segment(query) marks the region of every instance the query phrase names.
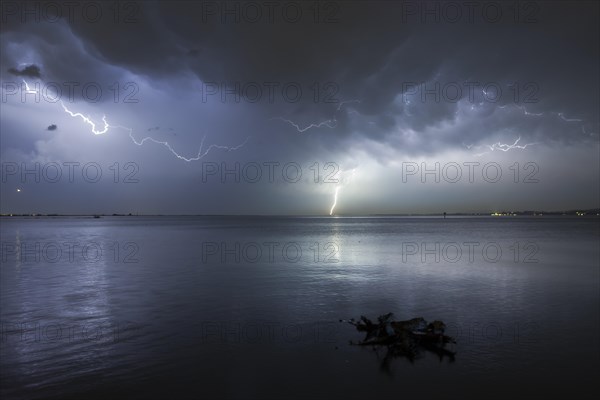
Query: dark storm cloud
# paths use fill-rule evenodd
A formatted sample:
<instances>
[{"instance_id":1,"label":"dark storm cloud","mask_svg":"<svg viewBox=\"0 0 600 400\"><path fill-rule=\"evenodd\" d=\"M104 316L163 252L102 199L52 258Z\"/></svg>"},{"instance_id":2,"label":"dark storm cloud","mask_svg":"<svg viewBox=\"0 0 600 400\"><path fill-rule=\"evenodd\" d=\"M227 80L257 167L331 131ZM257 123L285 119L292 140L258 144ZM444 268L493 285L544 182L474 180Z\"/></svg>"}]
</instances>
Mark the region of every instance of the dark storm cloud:
<instances>
[{"instance_id":1,"label":"dark storm cloud","mask_svg":"<svg viewBox=\"0 0 600 400\"><path fill-rule=\"evenodd\" d=\"M49 131L53 131L57 129L57 125L56 124L52 124L48 126L47 129Z\"/></svg>"},{"instance_id":2,"label":"dark storm cloud","mask_svg":"<svg viewBox=\"0 0 600 400\"><path fill-rule=\"evenodd\" d=\"M41 78L40 68L36 65L29 65L19 70L19 69L15 68L10 68L9 67L8 72L16 76L21 76L35 78Z\"/></svg>"},{"instance_id":3,"label":"dark storm cloud","mask_svg":"<svg viewBox=\"0 0 600 400\"><path fill-rule=\"evenodd\" d=\"M150 79L167 80L183 72L192 71L201 81L223 83L235 89L237 84L273 82L281 84L298 81L305 92L298 103L287 102L278 92L275 103L262 102L265 115L286 117L302 126L332 118L336 119L336 128L325 129L320 141L333 144L357 131L368 138L409 148L401 132L416 131L428 145L411 148L416 152L431 152L496 135L502 127L521 127L521 135L533 140L568 142L586 140L598 132L598 92L590 89L598 86L598 5L593 3L540 3L532 23L515 22L504 8L504 19L493 24L478 16L472 24L430 20L423 22L417 17L406 18L406 2L341 2L337 22L315 24L311 18L304 18L298 23L287 23L279 18L270 23L235 22L231 17L223 24L220 15L207 15L206 2L160 2L142 6L137 23L112 26L108 20L93 25L75 21L69 26L89 53L111 65L119 65ZM338 103L315 102L310 87L315 83L335 82L335 101L361 99L359 103L337 110ZM500 88L503 94L492 102L481 97L484 84ZM462 103L446 99L444 90L456 83L460 86ZM441 125L464 127L463 132L431 137ZM487 120L490 116L496 117L475 132L462 125L473 126L472 119ZM414 89L414 83L418 87L408 108L402 97ZM461 119L459 109L472 106L475 110ZM106 73L99 68L85 71L93 75ZM566 119L580 119L580 124L569 123ZM422 97L421 84L430 92ZM507 106L510 110L502 111L496 108ZM544 114L537 119L530 114Z\"/></svg>"},{"instance_id":4,"label":"dark storm cloud","mask_svg":"<svg viewBox=\"0 0 600 400\"><path fill-rule=\"evenodd\" d=\"M328 129L321 140L335 142L357 130L374 140L385 141L393 135L400 146L403 131L413 130L425 137L442 124L463 125L458 119L460 103L445 97L449 85L458 84L461 90L460 99L477 108L482 101L492 116L496 107L517 104L525 107L526 112L545 114L532 125L517 108L501 115L506 126L520 125L528 128L522 135L537 139L565 141L590 139L586 132L597 132L598 93L589 89L598 86L598 46L597 5L593 3L542 3L532 23L516 22L508 16L498 23L490 23L479 17L472 23L452 23L433 19L423 22L417 17L407 18L407 2L340 2L336 22L315 24L309 16L298 23L288 23L280 17L269 23L235 22L236 17L208 14L207 2L159 2L142 4L134 24L115 24L109 18L93 24L75 18L65 30L59 23L27 29L35 35L36 46L50 75L64 80L97 81L109 82L122 76L122 68L152 80L167 82L183 72L191 71L204 82L222 83L234 89L249 83L275 82L280 86L290 82L299 83L305 92L298 103L286 101L278 90L274 103L261 102L265 115L286 117L302 126L335 117L337 127ZM493 121L493 129L434 138L439 145L412 149L416 151L430 151L494 135L498 128ZM335 101L359 99L359 103L337 110L339 103L328 104L321 99L315 103L311 88L315 84L335 83ZM501 89L502 95L492 102L482 98L481 90L486 83ZM569 118L582 120L578 127L553 120L560 113ZM410 111L401 96L416 90ZM481 112L467 118L488 118ZM422 95L421 83L428 92Z\"/></svg>"},{"instance_id":5,"label":"dark storm cloud","mask_svg":"<svg viewBox=\"0 0 600 400\"><path fill-rule=\"evenodd\" d=\"M284 20L279 7L270 23L263 8L263 20L254 24L235 14L246 2L210 2L166 1L137 3L133 22L114 21L113 3L105 3L104 18L91 24L77 11L72 19L21 23L20 18L9 17L2 27L1 71L27 64L39 66L45 82L100 83L106 95L98 101L89 101L77 90L72 110L88 115L100 126L103 114L112 124L132 127L134 138L153 137L188 158L195 156L200 143L234 146L250 138L243 150L231 153L213 151L206 160L220 159L303 161L328 158L345 161L344 168L354 168L356 154L387 164L402 157L422 155L434 157L455 150L481 153L488 144L521 142L556 148L598 145L599 77L598 3L592 2L502 3L504 17L497 23L482 18L482 6L477 6L473 23L467 20L467 2L461 3L463 18L455 23L434 14L446 2L329 2L339 6L331 23L322 22L331 9L323 8L316 24L310 2L301 3L304 16L298 23ZM45 104L48 114L32 125L36 131L50 119L62 127L53 137L36 138L33 133L3 135L3 148L19 147L24 157L33 154L46 156L57 149L76 150L69 133L90 134L89 127L79 119L54 119L62 112L60 104ZM176 182L161 169L176 166L187 171L179 178L183 183L198 172L194 163L186 164L163 145L149 140L137 148L123 129L111 129L107 135L94 138L109 148L110 141L119 140L119 154L133 154L162 172L161 178ZM115 81L121 89L131 80L138 85L137 104L125 104L112 98ZM24 110L3 123L7 132L18 131L29 114ZM281 88L290 83L299 85L303 92L298 101L285 100ZM255 84L263 89L262 97L255 103L244 89ZM406 14L413 7L435 10L427 15ZM267 85L275 85L275 100L269 101ZM515 4L522 9L518 22L513 19ZM228 193L215 202L240 197ZM217 85L217 92L208 94L209 102L200 99ZM234 11L220 15L223 5ZM82 146L88 137L77 137ZM533 20L524 21L534 11ZM461 88L455 97L453 88Z\"/></svg>"},{"instance_id":6,"label":"dark storm cloud","mask_svg":"<svg viewBox=\"0 0 600 400\"><path fill-rule=\"evenodd\" d=\"M27 62L34 62L37 68L42 71L44 84L58 85L61 97L76 100L87 100L82 92L82 88L86 85L99 85L106 95L99 102L110 100L110 86L117 82L126 83L126 70L117 65L111 64L102 59L91 43L82 40L76 36L64 19L53 23L37 22L12 25L8 23L0 37L2 45L2 58L0 62L2 66L17 65ZM34 74L25 77L41 79L41 72L39 77ZM48 92L54 94L57 90L53 85ZM90 97L95 95L94 91L90 91ZM21 83L21 79L13 81ZM12 81L8 76L7 81Z\"/></svg>"}]
</instances>

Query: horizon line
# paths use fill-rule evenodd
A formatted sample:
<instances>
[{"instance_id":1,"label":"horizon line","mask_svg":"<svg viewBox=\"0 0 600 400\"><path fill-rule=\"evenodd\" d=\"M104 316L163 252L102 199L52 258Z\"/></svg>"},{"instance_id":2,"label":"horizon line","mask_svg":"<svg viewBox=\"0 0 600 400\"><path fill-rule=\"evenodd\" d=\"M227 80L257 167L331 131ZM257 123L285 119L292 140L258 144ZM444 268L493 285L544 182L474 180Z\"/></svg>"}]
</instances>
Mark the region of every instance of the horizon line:
<instances>
[{"instance_id":1,"label":"horizon line","mask_svg":"<svg viewBox=\"0 0 600 400\"><path fill-rule=\"evenodd\" d=\"M153 216L176 217L316 217L325 218L348 217L359 217L414 216L524 216L540 216L544 214L553 215L600 215L600 208L557 210L516 210L457 212L408 213L395 213L339 214L332 215L324 214L224 214L220 213L198 214L143 213L77 213L73 214L53 213L0 213L0 217L29 217L34 216L57 217L131 217L149 217Z\"/></svg>"}]
</instances>

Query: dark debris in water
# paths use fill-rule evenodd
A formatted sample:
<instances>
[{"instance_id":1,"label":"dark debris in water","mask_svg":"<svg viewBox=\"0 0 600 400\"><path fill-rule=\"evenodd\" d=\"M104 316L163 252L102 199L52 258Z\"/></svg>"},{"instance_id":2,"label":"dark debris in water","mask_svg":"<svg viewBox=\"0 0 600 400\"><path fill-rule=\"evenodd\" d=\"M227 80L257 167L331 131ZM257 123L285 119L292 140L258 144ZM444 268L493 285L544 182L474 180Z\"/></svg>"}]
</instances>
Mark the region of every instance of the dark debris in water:
<instances>
[{"instance_id":1,"label":"dark debris in water","mask_svg":"<svg viewBox=\"0 0 600 400\"><path fill-rule=\"evenodd\" d=\"M441 362L446 357L450 362L454 361L456 353L446 348L446 344L457 343L452 337L445 335L446 326L442 321L436 320L430 323L420 317L402 321L394 321L392 312L378 317L376 323L362 315L358 321L354 319L339 321L349 323L361 332L365 332L366 336L361 342L350 342L351 345L366 346L372 346L374 350L385 349L385 354L382 361L382 369L389 371L390 361L395 358L404 357L411 362L420 357L424 351L432 352L438 356Z\"/></svg>"}]
</instances>

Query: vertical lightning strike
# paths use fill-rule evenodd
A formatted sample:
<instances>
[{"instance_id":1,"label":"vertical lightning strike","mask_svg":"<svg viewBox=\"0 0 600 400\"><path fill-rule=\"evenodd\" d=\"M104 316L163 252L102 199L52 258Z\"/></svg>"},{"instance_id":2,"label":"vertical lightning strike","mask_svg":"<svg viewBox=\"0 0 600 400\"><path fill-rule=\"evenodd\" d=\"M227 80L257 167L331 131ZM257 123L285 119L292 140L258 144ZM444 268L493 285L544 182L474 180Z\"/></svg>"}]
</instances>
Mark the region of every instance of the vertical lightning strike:
<instances>
[{"instance_id":1,"label":"vertical lightning strike","mask_svg":"<svg viewBox=\"0 0 600 400\"><path fill-rule=\"evenodd\" d=\"M296 129L297 133L304 133L311 129L317 129L322 127L326 127L330 129L337 127L337 113L339 113L346 104L357 103L361 103L361 100L355 99L354 100L342 101L339 103L332 117L324 121L311 123L303 127L302 127L297 123L289 119L280 116L278 117L270 118L270 120L279 120L287 123ZM329 215L333 215L341 189L351 180L355 172L354 168L351 176L345 183L343 178L340 178L340 183L335 187L333 203L330 208ZM358 114L357 110L352 110L347 114ZM340 175L344 173L344 172L340 170Z\"/></svg>"},{"instance_id":2,"label":"vertical lightning strike","mask_svg":"<svg viewBox=\"0 0 600 400\"><path fill-rule=\"evenodd\" d=\"M351 175L348 179L344 181L344 178L340 178L339 184L336 186L334 194L334 198L333 203L330 209L329 216L333 215L334 210L337 204L338 196L341 188L345 186L351 181L355 174L356 169L353 169ZM341 176L344 172L340 170L340 174Z\"/></svg>"},{"instance_id":3,"label":"vertical lightning strike","mask_svg":"<svg viewBox=\"0 0 600 400\"><path fill-rule=\"evenodd\" d=\"M337 200L340 187L341 186L337 186L335 189L334 197L334 201L330 209L329 215L331 216L332 215L336 205L337 205Z\"/></svg>"}]
</instances>

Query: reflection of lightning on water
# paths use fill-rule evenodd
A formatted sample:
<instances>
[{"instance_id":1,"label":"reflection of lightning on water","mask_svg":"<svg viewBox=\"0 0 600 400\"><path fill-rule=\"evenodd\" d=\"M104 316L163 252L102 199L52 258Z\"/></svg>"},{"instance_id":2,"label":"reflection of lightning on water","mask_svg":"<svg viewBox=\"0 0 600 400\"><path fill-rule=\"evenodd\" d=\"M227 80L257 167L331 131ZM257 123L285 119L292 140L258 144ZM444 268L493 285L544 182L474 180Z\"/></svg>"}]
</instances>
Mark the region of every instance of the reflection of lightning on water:
<instances>
[{"instance_id":1,"label":"reflection of lightning on water","mask_svg":"<svg viewBox=\"0 0 600 400\"><path fill-rule=\"evenodd\" d=\"M340 102L332 118L326 120L321 122L316 123L312 123L303 127L291 120L287 119L283 117L274 117L269 120L279 120L287 123L294 127L299 133L303 133L311 129L316 128L326 127L332 129L337 127L337 120L336 116L337 112L341 111L342 107L346 104L355 103L360 103L360 100L349 100Z\"/></svg>"},{"instance_id":2,"label":"reflection of lightning on water","mask_svg":"<svg viewBox=\"0 0 600 400\"><path fill-rule=\"evenodd\" d=\"M73 112L66 107L62 101L59 101L64 111L72 117L77 118L81 118L83 122L91 126L91 131L96 135L100 135L105 133L111 128L117 128L127 130L130 138L134 144L141 146L147 141L148 141L165 146L171 153L179 159L189 162L199 160L206 156L211 150L216 149L228 152L237 150L244 146L248 141L250 137L246 137L245 141L238 145L233 147L213 144L209 146L204 150L204 143L206 136L203 137L197 154L193 157L186 157L179 154L168 142L155 139L151 137L145 137L138 141L133 135L133 129L119 125L110 125L107 120L105 114L102 118L104 126L101 130L96 128L96 123L90 119L90 117L78 112ZM40 93L36 90L32 90L29 86L27 82L23 79L27 93Z\"/></svg>"},{"instance_id":3,"label":"reflection of lightning on water","mask_svg":"<svg viewBox=\"0 0 600 400\"><path fill-rule=\"evenodd\" d=\"M341 188L345 186L350 183L355 174L355 169L353 169L352 172L351 176L346 180L345 178L340 178L339 183L335 188L333 204L331 205L329 216L333 215L334 210L337 204L338 196ZM341 171L340 171L340 175L341 175L345 172Z\"/></svg>"}]
</instances>

